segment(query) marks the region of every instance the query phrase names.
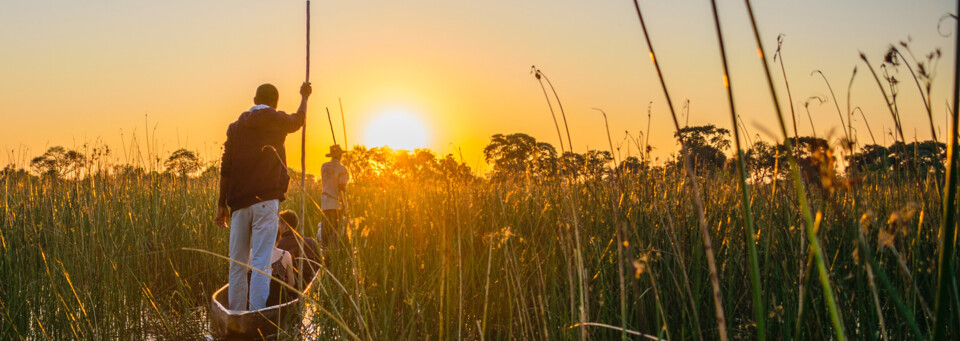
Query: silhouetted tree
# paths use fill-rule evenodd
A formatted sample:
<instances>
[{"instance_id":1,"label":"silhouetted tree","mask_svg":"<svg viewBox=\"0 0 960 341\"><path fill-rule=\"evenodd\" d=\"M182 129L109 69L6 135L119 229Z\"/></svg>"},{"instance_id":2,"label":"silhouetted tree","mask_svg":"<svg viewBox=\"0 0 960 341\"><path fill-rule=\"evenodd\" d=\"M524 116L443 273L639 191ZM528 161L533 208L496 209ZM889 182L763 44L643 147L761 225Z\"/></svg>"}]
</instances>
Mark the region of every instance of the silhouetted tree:
<instances>
[{"instance_id":1,"label":"silhouetted tree","mask_svg":"<svg viewBox=\"0 0 960 341\"><path fill-rule=\"evenodd\" d=\"M46 176L59 177L71 174L76 177L79 176L79 172L85 164L86 159L83 154L74 150L68 150L61 146L55 146L49 148L45 153L32 159L31 166L36 173Z\"/></svg>"},{"instance_id":2,"label":"silhouetted tree","mask_svg":"<svg viewBox=\"0 0 960 341\"><path fill-rule=\"evenodd\" d=\"M917 175L930 173L938 171L945 171L944 162L946 155L946 144L934 141L914 142L907 144L898 141L888 147L873 145L864 146L860 152L853 154L850 158L850 163L847 169L849 171L854 170L862 172L883 172L892 171L902 173L906 175Z\"/></svg>"},{"instance_id":3,"label":"silhouetted tree","mask_svg":"<svg viewBox=\"0 0 960 341\"><path fill-rule=\"evenodd\" d=\"M934 172L938 170L942 172L945 169L943 161L946 157L946 145L935 141L925 141L923 142L914 142L904 145L901 141L891 145L888 149L891 153L891 166L893 170L901 173L918 175Z\"/></svg>"},{"instance_id":4,"label":"silhouetted tree","mask_svg":"<svg viewBox=\"0 0 960 341\"><path fill-rule=\"evenodd\" d=\"M380 147L368 148L364 146L355 146L344 153L341 159L341 163L351 172L351 177L358 180L373 176L384 174L392 172L394 151L387 147Z\"/></svg>"},{"instance_id":5,"label":"silhouetted tree","mask_svg":"<svg viewBox=\"0 0 960 341\"><path fill-rule=\"evenodd\" d=\"M795 157L804 179L820 184L822 173L833 169L835 163L835 159L828 143L825 139L808 136L802 136L798 138L791 138L797 153ZM780 145L781 164L786 164L787 161L786 156L788 151L784 145Z\"/></svg>"},{"instance_id":6,"label":"silhouetted tree","mask_svg":"<svg viewBox=\"0 0 960 341\"><path fill-rule=\"evenodd\" d=\"M218 164L214 163L207 166L207 167L200 175L201 178L215 179L219 177L219 173L220 169Z\"/></svg>"},{"instance_id":7,"label":"silhouetted tree","mask_svg":"<svg viewBox=\"0 0 960 341\"><path fill-rule=\"evenodd\" d=\"M617 168L620 174L636 174L640 173L643 169L647 168L647 164L636 157L630 156L621 161Z\"/></svg>"},{"instance_id":8,"label":"silhouetted tree","mask_svg":"<svg viewBox=\"0 0 960 341\"><path fill-rule=\"evenodd\" d=\"M16 167L14 164L10 163L3 168L0 172L0 179L20 179L30 177L30 174L25 169Z\"/></svg>"},{"instance_id":9,"label":"silhouetted tree","mask_svg":"<svg viewBox=\"0 0 960 341\"><path fill-rule=\"evenodd\" d=\"M471 180L475 178L471 169L464 163L457 161L452 154L448 154L443 158L437 160L437 167L439 178L460 182Z\"/></svg>"},{"instance_id":10,"label":"silhouetted tree","mask_svg":"<svg viewBox=\"0 0 960 341\"><path fill-rule=\"evenodd\" d=\"M600 178L610 174L613 170L610 164L614 159L611 152L607 151L589 150L585 155L584 173L587 177Z\"/></svg>"},{"instance_id":11,"label":"silhouetted tree","mask_svg":"<svg viewBox=\"0 0 960 341\"><path fill-rule=\"evenodd\" d=\"M555 167L552 161L556 156L556 152L552 145L543 142L539 142L534 138L522 132L508 135L498 134L492 136L491 141L483 150L486 162L493 164L493 177L514 177L522 174L529 173L543 176L551 174Z\"/></svg>"},{"instance_id":12,"label":"silhouetted tree","mask_svg":"<svg viewBox=\"0 0 960 341\"><path fill-rule=\"evenodd\" d=\"M136 178L145 176L146 174L145 170L141 167L136 166L129 164L124 164L120 165L113 165L113 173L116 176L126 178Z\"/></svg>"},{"instance_id":13,"label":"silhouetted tree","mask_svg":"<svg viewBox=\"0 0 960 341\"><path fill-rule=\"evenodd\" d=\"M567 176L577 179L585 175L586 173L586 159L585 155L568 151L559 158L559 166L562 173Z\"/></svg>"},{"instance_id":14,"label":"silhouetted tree","mask_svg":"<svg viewBox=\"0 0 960 341\"><path fill-rule=\"evenodd\" d=\"M706 125L702 126L689 126L680 129L674 136L686 146L695 167L699 170L719 170L724 166L726 159L725 151L730 147L731 143L728 137L730 133L727 129L717 127L713 125ZM682 154L678 154L676 162L682 165Z\"/></svg>"},{"instance_id":15,"label":"silhouetted tree","mask_svg":"<svg viewBox=\"0 0 960 341\"><path fill-rule=\"evenodd\" d=\"M403 150L397 151L393 154L393 168L395 173L403 178L435 179L438 178L440 173L439 169L438 160L435 154L431 151L427 149L416 149L412 152Z\"/></svg>"},{"instance_id":16,"label":"silhouetted tree","mask_svg":"<svg viewBox=\"0 0 960 341\"><path fill-rule=\"evenodd\" d=\"M889 151L886 147L878 145L867 145L862 148L860 152L852 154L849 158L849 163L846 170L850 173L855 170L861 172L881 172L886 171L889 167Z\"/></svg>"},{"instance_id":17,"label":"silhouetted tree","mask_svg":"<svg viewBox=\"0 0 960 341\"><path fill-rule=\"evenodd\" d=\"M200 161L197 155L192 151L181 148L173 152L170 156L163 164L168 172L176 173L182 177L186 177L191 174L195 173L200 170Z\"/></svg>"},{"instance_id":18,"label":"silhouetted tree","mask_svg":"<svg viewBox=\"0 0 960 341\"><path fill-rule=\"evenodd\" d=\"M766 142L757 140L745 153L745 157L747 172L753 177L758 180L773 176L775 167L777 166L777 160L780 156L777 149L772 145Z\"/></svg>"},{"instance_id":19,"label":"silhouetted tree","mask_svg":"<svg viewBox=\"0 0 960 341\"><path fill-rule=\"evenodd\" d=\"M111 154L111 149L107 145L102 145L98 147L94 147L88 158L87 164L91 169L95 169L95 173L101 176L105 176L108 168L109 161L109 157Z\"/></svg>"}]
</instances>

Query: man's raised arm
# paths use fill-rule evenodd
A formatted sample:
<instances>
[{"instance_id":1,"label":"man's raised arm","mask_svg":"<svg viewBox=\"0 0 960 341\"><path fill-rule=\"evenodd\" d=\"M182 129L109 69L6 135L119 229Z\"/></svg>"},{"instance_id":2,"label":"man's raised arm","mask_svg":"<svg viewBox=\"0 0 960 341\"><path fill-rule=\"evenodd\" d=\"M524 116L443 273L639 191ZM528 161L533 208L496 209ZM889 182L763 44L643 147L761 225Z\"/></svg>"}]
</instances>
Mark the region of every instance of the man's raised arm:
<instances>
[{"instance_id":1,"label":"man's raised arm","mask_svg":"<svg viewBox=\"0 0 960 341\"><path fill-rule=\"evenodd\" d=\"M297 111L293 114L289 115L277 112L279 120L281 121L284 128L288 133L294 132L303 126L307 109L307 101L312 92L311 83L305 82L300 87L301 101Z\"/></svg>"}]
</instances>

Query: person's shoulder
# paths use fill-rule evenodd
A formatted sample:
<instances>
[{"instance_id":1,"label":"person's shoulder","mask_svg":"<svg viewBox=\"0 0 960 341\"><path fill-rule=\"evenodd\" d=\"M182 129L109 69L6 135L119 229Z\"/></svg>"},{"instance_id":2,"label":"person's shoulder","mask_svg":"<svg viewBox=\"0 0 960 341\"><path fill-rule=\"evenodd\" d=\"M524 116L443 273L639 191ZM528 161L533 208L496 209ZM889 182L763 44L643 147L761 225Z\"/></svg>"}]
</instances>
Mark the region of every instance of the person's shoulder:
<instances>
[{"instance_id":1,"label":"person's shoulder","mask_svg":"<svg viewBox=\"0 0 960 341\"><path fill-rule=\"evenodd\" d=\"M230 123L227 128L227 134L228 136L235 133L238 128L239 124L239 116L238 119Z\"/></svg>"},{"instance_id":2,"label":"person's shoulder","mask_svg":"<svg viewBox=\"0 0 960 341\"><path fill-rule=\"evenodd\" d=\"M295 237L282 237L278 243L276 247L285 251L290 251L294 249L296 245L296 241Z\"/></svg>"}]
</instances>

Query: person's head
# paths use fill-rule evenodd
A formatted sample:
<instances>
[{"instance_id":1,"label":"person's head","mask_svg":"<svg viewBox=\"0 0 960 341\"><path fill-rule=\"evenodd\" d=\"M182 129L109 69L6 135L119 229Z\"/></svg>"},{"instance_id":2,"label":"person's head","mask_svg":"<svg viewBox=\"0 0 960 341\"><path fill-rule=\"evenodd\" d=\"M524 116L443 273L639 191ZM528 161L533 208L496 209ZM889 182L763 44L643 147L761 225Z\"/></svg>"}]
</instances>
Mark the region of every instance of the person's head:
<instances>
[{"instance_id":1,"label":"person's head","mask_svg":"<svg viewBox=\"0 0 960 341\"><path fill-rule=\"evenodd\" d=\"M332 159L336 160L340 160L342 156L343 152L344 153L342 149L339 145L335 144L335 145L330 146L330 151L326 156L331 158Z\"/></svg>"},{"instance_id":2,"label":"person's head","mask_svg":"<svg viewBox=\"0 0 960 341\"><path fill-rule=\"evenodd\" d=\"M267 83L260 85L257 89L256 94L254 98L254 103L258 105L266 105L274 108L278 105L279 93L277 89L274 85Z\"/></svg>"},{"instance_id":3,"label":"person's head","mask_svg":"<svg viewBox=\"0 0 960 341\"><path fill-rule=\"evenodd\" d=\"M299 225L298 216L294 211L288 209L280 212L280 221L278 235L280 235L290 230L294 230Z\"/></svg>"}]
</instances>

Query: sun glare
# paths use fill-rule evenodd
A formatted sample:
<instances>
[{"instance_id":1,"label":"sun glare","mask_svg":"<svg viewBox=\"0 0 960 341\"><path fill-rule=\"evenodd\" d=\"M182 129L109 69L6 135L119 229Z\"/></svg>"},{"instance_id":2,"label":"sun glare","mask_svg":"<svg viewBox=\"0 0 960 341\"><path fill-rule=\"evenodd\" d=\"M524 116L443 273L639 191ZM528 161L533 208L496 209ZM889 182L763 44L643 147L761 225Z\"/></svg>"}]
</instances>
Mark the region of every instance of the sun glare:
<instances>
[{"instance_id":1,"label":"sun glare","mask_svg":"<svg viewBox=\"0 0 960 341\"><path fill-rule=\"evenodd\" d=\"M391 111L379 115L373 118L366 128L365 137L366 144L371 147L388 146L394 149L401 149L410 150L427 147L428 138L426 126L420 118L414 115L401 111Z\"/></svg>"}]
</instances>

